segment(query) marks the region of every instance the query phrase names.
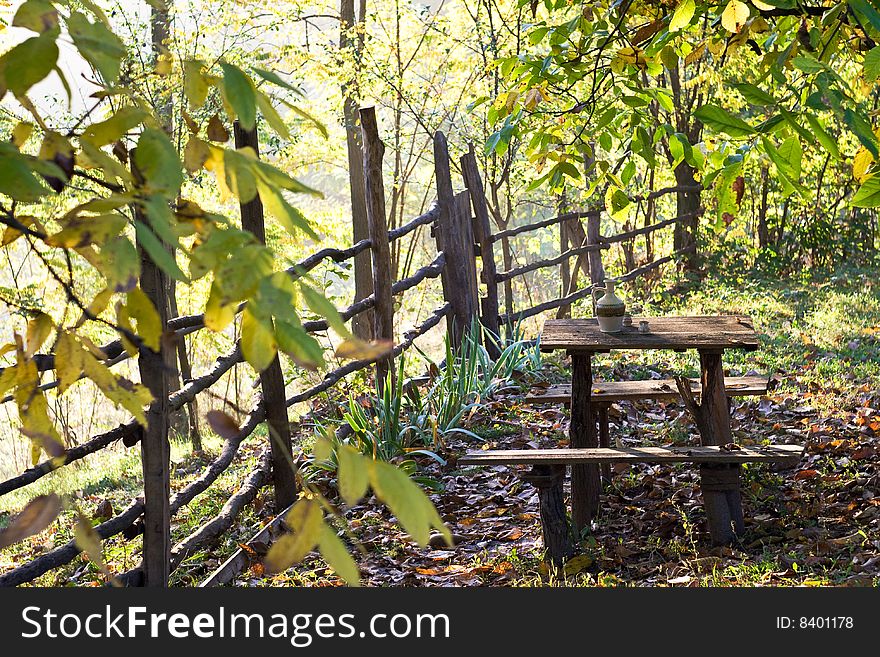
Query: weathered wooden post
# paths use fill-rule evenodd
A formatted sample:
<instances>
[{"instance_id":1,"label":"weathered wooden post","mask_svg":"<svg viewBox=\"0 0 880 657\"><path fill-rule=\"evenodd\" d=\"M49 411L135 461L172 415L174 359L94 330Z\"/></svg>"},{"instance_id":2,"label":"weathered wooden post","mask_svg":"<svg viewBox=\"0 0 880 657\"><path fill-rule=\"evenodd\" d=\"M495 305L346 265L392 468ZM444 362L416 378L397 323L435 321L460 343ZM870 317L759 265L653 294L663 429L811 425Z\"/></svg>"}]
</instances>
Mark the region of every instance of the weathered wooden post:
<instances>
[{"instance_id":1,"label":"weathered wooden post","mask_svg":"<svg viewBox=\"0 0 880 657\"><path fill-rule=\"evenodd\" d=\"M605 278L605 273L602 261L602 250L595 250L588 253L590 276L590 280L593 285L601 285ZM600 225L601 223L601 214L597 213L591 213L587 218L587 244L593 245L601 243Z\"/></svg>"},{"instance_id":2,"label":"weathered wooden post","mask_svg":"<svg viewBox=\"0 0 880 657\"><path fill-rule=\"evenodd\" d=\"M372 254L372 272L375 303L374 307L373 338L377 340L393 340L393 302L391 272L391 261L386 214L382 162L385 147L379 136L376 116L374 107L360 108L360 118L363 148L363 162L365 177L366 206ZM389 372L394 376L391 358L383 358L376 362L377 385L382 390Z\"/></svg>"},{"instance_id":3,"label":"weathered wooden post","mask_svg":"<svg viewBox=\"0 0 880 657\"><path fill-rule=\"evenodd\" d=\"M463 155L460 160L465 184L468 189L474 214L473 229L474 236L478 245L481 262L480 279L486 287L486 296L480 299L481 317L484 328L493 335L484 341L485 346L491 357L497 358L500 353L499 345L500 339L498 284L496 278L497 274L488 208L484 187L475 156L473 143L469 143L469 151Z\"/></svg>"},{"instance_id":4,"label":"weathered wooden post","mask_svg":"<svg viewBox=\"0 0 880 657\"><path fill-rule=\"evenodd\" d=\"M454 347L459 347L466 332L477 314L477 294L475 263L473 249L473 231L470 219L470 200L467 191L455 196L452 185L447 141L444 134L438 130L434 138L435 169L439 212L438 224L435 233L439 250L446 254L446 264L441 275L445 299L451 303L451 312L448 317L450 336Z\"/></svg>"},{"instance_id":5,"label":"weathered wooden post","mask_svg":"<svg viewBox=\"0 0 880 657\"><path fill-rule=\"evenodd\" d=\"M298 492L295 473L288 460L291 450L291 436L286 401L284 380L279 357L277 354L267 369L260 373L261 388L266 407L266 416L270 438L274 494L276 510L285 509L296 501ZM263 207L258 194L253 200L240 204L242 227L253 234L259 240L265 244L265 232ZM257 127L245 131L236 120L234 127L235 145L237 149L250 146L259 157L259 145Z\"/></svg>"},{"instance_id":6,"label":"weathered wooden post","mask_svg":"<svg viewBox=\"0 0 880 657\"><path fill-rule=\"evenodd\" d=\"M168 438L170 415L168 401L170 372L174 371L174 353L162 338L157 352L144 345L140 344L138 364L142 383L149 389L154 399L146 413L147 425L141 439L141 450L144 491L143 585L149 587L167 587L170 571L171 536L170 527L170 446ZM166 326L169 316L167 293L169 288L167 276L156 264L138 239L141 267L140 287L156 308L162 327ZM139 208L135 205L135 216L144 231L152 231L150 224ZM143 182L135 163L135 150L131 151L132 172L139 182Z\"/></svg>"}]
</instances>

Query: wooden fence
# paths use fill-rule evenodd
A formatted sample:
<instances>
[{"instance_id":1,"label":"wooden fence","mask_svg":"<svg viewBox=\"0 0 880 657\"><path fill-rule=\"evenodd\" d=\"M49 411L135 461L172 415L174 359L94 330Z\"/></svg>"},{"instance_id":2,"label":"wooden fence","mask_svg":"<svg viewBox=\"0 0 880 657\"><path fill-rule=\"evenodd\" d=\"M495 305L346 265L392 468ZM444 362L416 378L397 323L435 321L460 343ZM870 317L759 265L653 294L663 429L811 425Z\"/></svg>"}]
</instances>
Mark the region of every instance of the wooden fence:
<instances>
[{"instance_id":1,"label":"wooden fence","mask_svg":"<svg viewBox=\"0 0 880 657\"><path fill-rule=\"evenodd\" d=\"M163 469L154 486L145 485L144 495L132 501L124 510L94 528L102 540L122 534L127 540L144 533L144 564L118 577L126 585L164 585L168 576L185 558L217 541L264 486L272 484L277 510L287 509L299 494L289 461L290 437L287 409L330 389L349 374L374 366L380 381L395 369L390 364L418 339L445 321L453 343L458 345L475 317L492 333L499 336L502 327L550 310L563 310L591 294L592 287L604 278L601 253L615 243L623 243L672 225L686 217L677 217L608 237L599 235L600 210L569 213L492 234L487 202L473 147L459 159L464 190L455 194L446 136L441 132L435 133L434 148L437 200L428 211L394 230L387 230L382 169L383 147L373 107L361 110L369 237L345 249L328 248L315 252L286 271L295 280L326 261L345 262L370 249L372 255L373 293L339 312L345 321L372 310L375 339L394 339L393 298L440 276L444 302L381 358L353 361L328 372L320 382L287 398L278 360L260 375L260 392L235 436L227 437L219 455L205 467L196 479L170 496L167 448L168 416L194 400L244 360L239 341L203 374L185 382L180 389L159 399L150 410L162 414L159 433L147 444L145 430L132 419L71 448L59 459L45 461L0 484L0 495L22 488L58 469L121 441L129 448L141 442L143 458ZM266 421L271 435L254 468L216 516L171 547L170 518L208 489L233 462L243 441ZM494 244L535 230L558 225L562 234L560 254L499 272L494 259ZM529 272L560 266L563 286L561 297L520 310L499 307L499 287ZM434 259L405 279L391 281L389 245L423 226L430 226L438 248ZM73 561L81 551L73 540L1 575L0 586L17 586ZM264 240L263 208L258 201L242 206L242 226ZM169 318L165 326L179 338L205 327L203 314ZM690 246L630 270L617 280L629 281L674 260ZM107 366L129 358L119 339L101 346ZM579 233L568 229L586 219L588 225L581 243L567 246L565 236ZM246 132L236 128L236 146L258 146L256 131ZM40 372L55 369L55 355L45 354L34 357ZM304 329L311 334L328 330L327 319L303 322ZM590 271L589 284L577 288L578 269ZM672 188L652 193L655 197L683 190ZM44 391L58 386L57 381L40 385ZM496 345L489 339L485 347L492 352ZM577 257L573 273L568 262Z\"/></svg>"}]
</instances>

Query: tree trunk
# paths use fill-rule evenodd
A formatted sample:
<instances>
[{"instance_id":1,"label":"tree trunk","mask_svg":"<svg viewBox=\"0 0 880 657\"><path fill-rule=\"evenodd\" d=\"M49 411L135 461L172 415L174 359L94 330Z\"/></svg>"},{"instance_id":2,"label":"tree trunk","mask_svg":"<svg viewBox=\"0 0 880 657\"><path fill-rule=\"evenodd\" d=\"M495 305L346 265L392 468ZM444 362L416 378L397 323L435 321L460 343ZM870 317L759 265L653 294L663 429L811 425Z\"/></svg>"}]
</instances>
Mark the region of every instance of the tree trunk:
<instances>
[{"instance_id":1,"label":"tree trunk","mask_svg":"<svg viewBox=\"0 0 880 657\"><path fill-rule=\"evenodd\" d=\"M688 215L686 219L676 222L674 230L674 249L677 250L689 247L696 244L699 217L698 213L701 203L700 190L677 192L677 216L683 216ZM677 185L681 187L699 187L694 175L694 169L683 160L674 170ZM689 268L695 268L697 264L697 254L695 250L686 255L685 262Z\"/></svg>"},{"instance_id":2,"label":"tree trunk","mask_svg":"<svg viewBox=\"0 0 880 657\"><path fill-rule=\"evenodd\" d=\"M759 247L763 249L769 246L769 234L767 218L769 182L768 168L764 166L761 170L761 179L762 183L761 194L761 202L759 211L757 232L758 232Z\"/></svg>"},{"instance_id":3,"label":"tree trunk","mask_svg":"<svg viewBox=\"0 0 880 657\"><path fill-rule=\"evenodd\" d=\"M369 228L366 205L362 147L358 113L359 95L358 82L355 76L342 84L344 124L346 135L352 220L353 240L356 243L369 237ZM360 2L360 16L355 17L354 0L340 0L340 48L344 57L348 50L356 63L360 60L364 43L362 35L353 39L350 30L363 24L365 17L365 1ZM365 250L354 258L355 302L373 294L371 251ZM371 340L373 333L373 312L363 312L352 319L352 329L355 335L364 340Z\"/></svg>"},{"instance_id":4,"label":"tree trunk","mask_svg":"<svg viewBox=\"0 0 880 657\"><path fill-rule=\"evenodd\" d=\"M280 511L288 507L297 499L298 489L294 467L289 461L291 453L291 434L286 402L285 387L279 356L276 354L270 365L260 375L262 395L266 405L266 413L272 461L272 473L276 511ZM241 204L242 228L252 233L260 242L265 243L265 232L263 206L258 195L251 202ZM252 130L244 131L236 120L234 124L235 147L239 149L249 145L259 157L259 143L256 125Z\"/></svg>"}]
</instances>

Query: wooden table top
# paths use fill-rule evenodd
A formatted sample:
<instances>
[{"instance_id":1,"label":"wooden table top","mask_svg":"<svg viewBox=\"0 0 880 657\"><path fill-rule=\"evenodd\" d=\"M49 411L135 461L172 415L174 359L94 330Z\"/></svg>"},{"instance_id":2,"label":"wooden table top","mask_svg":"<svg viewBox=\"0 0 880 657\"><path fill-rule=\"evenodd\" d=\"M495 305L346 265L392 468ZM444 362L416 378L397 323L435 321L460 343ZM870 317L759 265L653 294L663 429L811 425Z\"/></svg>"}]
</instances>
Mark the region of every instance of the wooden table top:
<instances>
[{"instance_id":1,"label":"wooden table top","mask_svg":"<svg viewBox=\"0 0 880 657\"><path fill-rule=\"evenodd\" d=\"M651 317L633 317L633 325L618 333L604 333L599 330L597 319L550 319L545 322L539 343L543 352L562 349L575 352L591 352L615 349L669 349L678 350L695 349L716 350L733 348L755 350L760 345L750 317L731 315L727 316ZM644 334L638 331L638 323L644 319L649 322L649 332Z\"/></svg>"}]
</instances>

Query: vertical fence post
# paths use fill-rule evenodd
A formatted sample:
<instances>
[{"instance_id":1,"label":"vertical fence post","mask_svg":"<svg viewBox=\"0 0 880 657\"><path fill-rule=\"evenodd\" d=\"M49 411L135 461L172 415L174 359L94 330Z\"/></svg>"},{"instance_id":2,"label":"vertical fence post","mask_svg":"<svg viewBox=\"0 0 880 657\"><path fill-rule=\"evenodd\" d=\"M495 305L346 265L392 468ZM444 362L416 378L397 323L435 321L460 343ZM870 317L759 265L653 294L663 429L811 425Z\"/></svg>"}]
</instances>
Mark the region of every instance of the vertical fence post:
<instances>
[{"instance_id":1,"label":"vertical fence post","mask_svg":"<svg viewBox=\"0 0 880 657\"><path fill-rule=\"evenodd\" d=\"M461 157L460 161L465 184L468 189L474 214L473 229L474 237L479 245L481 264L480 278L486 287L486 296L480 299L482 323L485 329L492 333L492 338L485 339L485 348L494 359L500 354L499 343L500 339L498 286L496 278L497 274L488 208L484 187L476 160L473 143L469 143L469 151Z\"/></svg>"},{"instance_id":2,"label":"vertical fence post","mask_svg":"<svg viewBox=\"0 0 880 657\"><path fill-rule=\"evenodd\" d=\"M291 436L286 401L284 380L279 358L277 354L267 369L260 373L261 390L266 407L266 415L269 433L275 503L277 512L286 508L297 500L297 486L295 473L288 460L291 449ZM263 207L258 194L252 201L240 204L243 229L252 233L260 241L265 243L265 231ZM239 148L250 147L259 156L259 145L257 127L245 131L236 120L234 124L235 147Z\"/></svg>"},{"instance_id":3,"label":"vertical fence post","mask_svg":"<svg viewBox=\"0 0 880 657\"><path fill-rule=\"evenodd\" d=\"M597 249L588 253L588 257L590 276L590 281L593 286L602 285L605 278L605 273L602 261L602 251ZM597 212L589 215L587 219L587 232L586 230L587 244L592 245L599 244L601 240L600 230L601 214Z\"/></svg>"},{"instance_id":4,"label":"vertical fence post","mask_svg":"<svg viewBox=\"0 0 880 657\"><path fill-rule=\"evenodd\" d=\"M366 205L372 256L372 272L375 303L374 310L374 339L387 340L394 340L393 321L393 305L390 252L386 214L382 162L385 147L379 136L376 116L374 107L360 108L360 119L362 134ZM378 387L382 390L390 370L393 379L394 375L391 358L384 358L376 362L376 374Z\"/></svg>"},{"instance_id":5,"label":"vertical fence post","mask_svg":"<svg viewBox=\"0 0 880 657\"><path fill-rule=\"evenodd\" d=\"M143 345L140 346L138 364L142 383L149 389L154 399L146 413L147 425L141 438L141 449L144 492L143 585L149 587L167 587L170 573L171 540L170 523L170 446L168 438L170 419L168 401L170 373L175 370L174 353L162 339L157 352ZM167 276L155 263L138 239L141 264L140 288L155 306L162 326L166 326L169 317L168 294L169 286ZM153 231L141 210L135 207L135 217L143 230ZM140 173L133 164L133 175L141 182ZM132 150L130 161L134 164L136 158Z\"/></svg>"},{"instance_id":6,"label":"vertical fence post","mask_svg":"<svg viewBox=\"0 0 880 657\"><path fill-rule=\"evenodd\" d=\"M451 340L454 347L460 346L464 335L477 313L477 301L476 278L473 248L473 233L470 219L469 194L463 192L456 198L452 185L447 141L444 134L438 130L434 138L435 168L439 213L436 235L438 247L446 256L446 263L442 275L444 298L451 303L451 312L448 317Z\"/></svg>"}]
</instances>

